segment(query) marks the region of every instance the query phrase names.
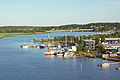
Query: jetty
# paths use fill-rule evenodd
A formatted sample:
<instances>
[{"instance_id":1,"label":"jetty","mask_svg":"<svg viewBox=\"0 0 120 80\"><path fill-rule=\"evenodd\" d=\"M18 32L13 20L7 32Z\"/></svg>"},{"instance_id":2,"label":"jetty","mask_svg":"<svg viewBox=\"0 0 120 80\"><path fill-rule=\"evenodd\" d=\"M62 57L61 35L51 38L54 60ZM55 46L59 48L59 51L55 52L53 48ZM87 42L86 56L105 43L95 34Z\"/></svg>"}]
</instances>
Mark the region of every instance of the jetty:
<instances>
[{"instance_id":1,"label":"jetty","mask_svg":"<svg viewBox=\"0 0 120 80\"><path fill-rule=\"evenodd\" d=\"M104 60L108 60L113 61L120 62L120 59L114 58L103 58Z\"/></svg>"},{"instance_id":2,"label":"jetty","mask_svg":"<svg viewBox=\"0 0 120 80\"><path fill-rule=\"evenodd\" d=\"M120 64L120 62L114 62L112 63L106 63L98 64L98 66L105 68L105 67L109 67L111 65L115 65ZM119 70L120 68L115 68Z\"/></svg>"},{"instance_id":3,"label":"jetty","mask_svg":"<svg viewBox=\"0 0 120 80\"><path fill-rule=\"evenodd\" d=\"M116 69L116 70L120 70L120 67L119 67L117 68Z\"/></svg>"}]
</instances>

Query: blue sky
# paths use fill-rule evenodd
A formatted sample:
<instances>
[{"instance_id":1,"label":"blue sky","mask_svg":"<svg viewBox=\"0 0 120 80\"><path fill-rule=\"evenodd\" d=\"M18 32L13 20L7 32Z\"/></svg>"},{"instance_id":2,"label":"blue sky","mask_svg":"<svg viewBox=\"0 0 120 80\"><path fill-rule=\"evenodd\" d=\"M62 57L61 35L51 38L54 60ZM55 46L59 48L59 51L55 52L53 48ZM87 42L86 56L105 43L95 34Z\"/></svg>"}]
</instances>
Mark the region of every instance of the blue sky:
<instances>
[{"instance_id":1,"label":"blue sky","mask_svg":"<svg viewBox=\"0 0 120 80\"><path fill-rule=\"evenodd\" d=\"M120 22L120 0L0 0L0 25L39 25L43 26L50 25L54 25L71 24L83 24L95 22Z\"/></svg>"}]
</instances>

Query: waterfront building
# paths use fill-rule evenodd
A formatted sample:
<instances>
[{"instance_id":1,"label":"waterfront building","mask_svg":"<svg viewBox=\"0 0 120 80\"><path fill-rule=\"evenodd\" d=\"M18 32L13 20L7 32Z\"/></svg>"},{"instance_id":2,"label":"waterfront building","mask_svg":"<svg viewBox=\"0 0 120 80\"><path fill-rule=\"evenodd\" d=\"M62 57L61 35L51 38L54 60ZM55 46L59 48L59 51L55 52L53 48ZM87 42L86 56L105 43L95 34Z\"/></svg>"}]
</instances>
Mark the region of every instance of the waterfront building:
<instances>
[{"instance_id":1,"label":"waterfront building","mask_svg":"<svg viewBox=\"0 0 120 80\"><path fill-rule=\"evenodd\" d=\"M105 38L106 42L110 44L114 44L119 42L118 41L120 40L120 38Z\"/></svg>"},{"instance_id":2,"label":"waterfront building","mask_svg":"<svg viewBox=\"0 0 120 80\"><path fill-rule=\"evenodd\" d=\"M105 46L106 53L119 53L120 51L120 43L117 43L113 44L103 44L104 48Z\"/></svg>"},{"instance_id":3,"label":"waterfront building","mask_svg":"<svg viewBox=\"0 0 120 80\"><path fill-rule=\"evenodd\" d=\"M86 45L87 47L91 46L94 51L95 47L95 40L90 40L92 39L88 40L86 39L82 42L84 42L84 46L83 44L84 48Z\"/></svg>"}]
</instances>

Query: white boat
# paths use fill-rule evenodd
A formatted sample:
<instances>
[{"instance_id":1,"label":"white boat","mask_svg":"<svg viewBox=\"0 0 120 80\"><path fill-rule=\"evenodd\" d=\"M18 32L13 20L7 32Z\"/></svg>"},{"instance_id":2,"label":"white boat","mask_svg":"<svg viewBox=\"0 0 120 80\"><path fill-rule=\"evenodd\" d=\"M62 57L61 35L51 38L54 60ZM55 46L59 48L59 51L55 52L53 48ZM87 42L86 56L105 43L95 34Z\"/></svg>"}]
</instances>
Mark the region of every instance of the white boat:
<instances>
[{"instance_id":1,"label":"white boat","mask_svg":"<svg viewBox=\"0 0 120 80\"><path fill-rule=\"evenodd\" d=\"M68 57L70 55L69 52L65 52L64 55L64 57Z\"/></svg>"},{"instance_id":2,"label":"white boat","mask_svg":"<svg viewBox=\"0 0 120 80\"><path fill-rule=\"evenodd\" d=\"M21 48L26 49L30 47L27 45L22 45Z\"/></svg>"},{"instance_id":3,"label":"white boat","mask_svg":"<svg viewBox=\"0 0 120 80\"><path fill-rule=\"evenodd\" d=\"M58 45L58 49L61 49L62 48L61 45Z\"/></svg>"},{"instance_id":4,"label":"white boat","mask_svg":"<svg viewBox=\"0 0 120 80\"><path fill-rule=\"evenodd\" d=\"M50 50L57 50L58 48L53 46L48 48Z\"/></svg>"},{"instance_id":5,"label":"white boat","mask_svg":"<svg viewBox=\"0 0 120 80\"><path fill-rule=\"evenodd\" d=\"M100 65L104 68L107 67L109 67L110 64L108 63L104 63Z\"/></svg>"},{"instance_id":6,"label":"white boat","mask_svg":"<svg viewBox=\"0 0 120 80\"><path fill-rule=\"evenodd\" d=\"M53 51L49 51L51 52L45 52L45 55L55 55L55 52Z\"/></svg>"},{"instance_id":7,"label":"white boat","mask_svg":"<svg viewBox=\"0 0 120 80\"><path fill-rule=\"evenodd\" d=\"M45 52L45 55L51 55L50 52Z\"/></svg>"}]
</instances>

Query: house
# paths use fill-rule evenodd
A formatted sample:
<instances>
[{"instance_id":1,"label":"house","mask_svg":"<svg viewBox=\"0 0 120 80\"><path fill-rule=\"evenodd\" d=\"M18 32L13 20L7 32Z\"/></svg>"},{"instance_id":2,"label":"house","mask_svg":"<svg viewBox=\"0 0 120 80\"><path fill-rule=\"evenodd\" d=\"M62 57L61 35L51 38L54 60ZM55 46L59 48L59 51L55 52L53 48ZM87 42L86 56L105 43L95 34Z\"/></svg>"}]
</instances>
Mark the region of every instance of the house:
<instances>
[{"instance_id":1,"label":"house","mask_svg":"<svg viewBox=\"0 0 120 80\"><path fill-rule=\"evenodd\" d=\"M113 44L103 44L104 48L105 46L106 53L116 53L120 52L120 43L117 43Z\"/></svg>"},{"instance_id":2,"label":"house","mask_svg":"<svg viewBox=\"0 0 120 80\"><path fill-rule=\"evenodd\" d=\"M86 39L82 42L84 42L84 46L83 44L84 48L86 45L87 47L91 46L94 51L95 47L95 40L90 40L92 39L88 40Z\"/></svg>"},{"instance_id":3,"label":"house","mask_svg":"<svg viewBox=\"0 0 120 80\"><path fill-rule=\"evenodd\" d=\"M120 38L105 38L106 42L110 43L108 44L113 44L118 43L118 40L120 40Z\"/></svg>"}]
</instances>

